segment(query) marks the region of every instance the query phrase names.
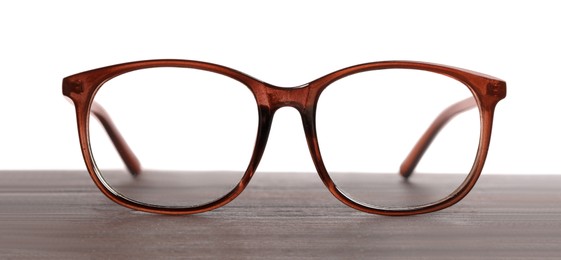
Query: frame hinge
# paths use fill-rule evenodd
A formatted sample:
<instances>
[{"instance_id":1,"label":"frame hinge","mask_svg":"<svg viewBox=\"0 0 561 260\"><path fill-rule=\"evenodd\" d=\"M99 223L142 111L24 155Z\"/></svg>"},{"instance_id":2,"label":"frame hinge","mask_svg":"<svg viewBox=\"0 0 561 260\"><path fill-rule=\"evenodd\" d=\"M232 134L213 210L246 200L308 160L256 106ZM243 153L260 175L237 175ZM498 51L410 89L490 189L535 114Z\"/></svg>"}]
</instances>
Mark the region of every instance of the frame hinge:
<instances>
[{"instance_id":1,"label":"frame hinge","mask_svg":"<svg viewBox=\"0 0 561 260\"><path fill-rule=\"evenodd\" d=\"M497 81L493 80L494 81L490 81L487 85L487 95L494 96L502 99L503 98L506 96L506 85L505 83L501 81Z\"/></svg>"},{"instance_id":2,"label":"frame hinge","mask_svg":"<svg viewBox=\"0 0 561 260\"><path fill-rule=\"evenodd\" d=\"M63 92L64 95L69 96L69 94L73 93L77 94L81 94L83 91L83 85L81 81L74 80L70 80L66 81L65 79L64 85Z\"/></svg>"}]
</instances>

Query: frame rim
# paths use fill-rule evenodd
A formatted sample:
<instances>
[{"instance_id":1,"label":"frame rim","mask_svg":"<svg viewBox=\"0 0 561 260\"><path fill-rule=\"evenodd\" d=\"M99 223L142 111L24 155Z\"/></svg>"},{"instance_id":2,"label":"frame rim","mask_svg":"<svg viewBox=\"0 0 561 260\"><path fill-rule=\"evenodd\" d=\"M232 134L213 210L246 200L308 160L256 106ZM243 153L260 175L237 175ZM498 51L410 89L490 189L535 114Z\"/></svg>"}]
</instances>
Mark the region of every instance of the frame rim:
<instances>
[{"instance_id":1,"label":"frame rim","mask_svg":"<svg viewBox=\"0 0 561 260\"><path fill-rule=\"evenodd\" d=\"M63 79L63 95L71 99L75 106L80 143L83 157L90 176L96 185L110 200L128 208L152 213L169 214L189 214L200 213L218 208L229 203L242 193L252 178L263 155L275 112L281 107L291 106L297 109L301 115L307 142L317 173L328 190L340 201L350 207L368 213L396 216L420 214L440 210L455 204L465 197L475 185L482 171L489 148L495 105L506 96L506 83L498 78L459 68L439 64L411 61L385 61L365 63L344 68L328 74L300 87L292 88L281 88L261 81L239 71L221 65L193 60L161 59L129 62L87 71L69 76ZM193 207L172 207L147 204L124 197L114 190L102 178L91 151L89 136L89 121L93 100L98 89L106 82L118 76L132 71L157 67L177 67L204 70L232 78L247 86L254 95L258 109L259 120L254 149L246 170L238 184L229 192L216 200ZM478 148L472 169L462 184L448 196L438 201L418 206L398 208L379 207L359 202L347 196L335 185L323 163L317 138L315 119L317 104L322 91L332 83L342 78L361 72L382 69L412 69L433 72L456 79L468 87L476 101L480 116L480 136Z\"/></svg>"}]
</instances>

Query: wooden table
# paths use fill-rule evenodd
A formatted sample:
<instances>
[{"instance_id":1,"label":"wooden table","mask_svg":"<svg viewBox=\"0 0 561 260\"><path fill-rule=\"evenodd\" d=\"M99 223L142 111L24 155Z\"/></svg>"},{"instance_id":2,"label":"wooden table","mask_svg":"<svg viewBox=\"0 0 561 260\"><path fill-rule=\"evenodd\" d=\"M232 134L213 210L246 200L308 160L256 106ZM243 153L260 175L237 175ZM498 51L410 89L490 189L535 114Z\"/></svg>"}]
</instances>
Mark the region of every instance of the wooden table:
<instances>
[{"instance_id":1,"label":"wooden table","mask_svg":"<svg viewBox=\"0 0 561 260\"><path fill-rule=\"evenodd\" d=\"M163 216L132 211L112 203L100 193L84 171L1 171L0 178L0 259L23 258L147 258L252 259L256 258L273 259L299 258L308 259L372 259L376 258L403 259L561 259L561 176L528 175L522 176L484 174L470 195L457 205L439 212L411 217L389 217L365 214L347 207L333 198L314 173L276 173L258 172L244 193L229 205L211 212L188 216Z\"/></svg>"}]
</instances>

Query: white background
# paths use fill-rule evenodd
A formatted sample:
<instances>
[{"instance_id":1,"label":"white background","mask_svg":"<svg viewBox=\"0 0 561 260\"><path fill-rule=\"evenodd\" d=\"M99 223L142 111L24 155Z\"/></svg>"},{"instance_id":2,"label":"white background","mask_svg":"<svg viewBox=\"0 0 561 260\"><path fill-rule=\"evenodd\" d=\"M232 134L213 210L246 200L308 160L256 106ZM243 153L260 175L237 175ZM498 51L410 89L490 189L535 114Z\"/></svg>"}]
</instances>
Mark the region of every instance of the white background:
<instances>
[{"instance_id":1,"label":"white background","mask_svg":"<svg viewBox=\"0 0 561 260\"><path fill-rule=\"evenodd\" d=\"M561 173L560 81L561 41L559 35L561 19L557 2L551 1L324 1L176 1L93 1L89 3L74 1L4 1L0 6L0 169L85 169L79 148L73 107L61 95L61 81L63 77L86 70L127 61L160 58L194 59L223 64L279 86L296 86L338 69L363 62L399 59L427 61L472 69L504 79L508 85L508 95L497 108L491 147L484 173ZM277 114L264 158L260 166L261 170L313 171L299 118L294 110L284 109Z\"/></svg>"}]
</instances>

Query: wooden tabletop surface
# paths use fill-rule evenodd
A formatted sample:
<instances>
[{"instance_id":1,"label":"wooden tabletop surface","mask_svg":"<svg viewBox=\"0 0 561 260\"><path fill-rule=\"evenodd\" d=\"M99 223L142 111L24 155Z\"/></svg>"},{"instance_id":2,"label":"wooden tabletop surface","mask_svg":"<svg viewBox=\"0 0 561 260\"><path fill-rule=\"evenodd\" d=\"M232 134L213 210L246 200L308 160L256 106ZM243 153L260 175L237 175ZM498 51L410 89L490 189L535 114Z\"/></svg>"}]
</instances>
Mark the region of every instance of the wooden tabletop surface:
<instances>
[{"instance_id":1,"label":"wooden tabletop surface","mask_svg":"<svg viewBox=\"0 0 561 260\"><path fill-rule=\"evenodd\" d=\"M279 173L257 172L247 189L231 204L211 212L187 216L166 216L135 212L110 202L97 189L87 174L81 171L0 171L0 259L39 258L66 259L89 258L136 258L253 259L472 259L561 259L561 175L496 175L484 174L472 192L461 203L439 212L409 217L389 217L366 214L347 207L333 198L314 173Z\"/></svg>"}]
</instances>

